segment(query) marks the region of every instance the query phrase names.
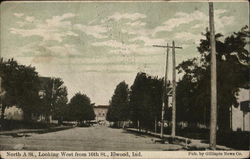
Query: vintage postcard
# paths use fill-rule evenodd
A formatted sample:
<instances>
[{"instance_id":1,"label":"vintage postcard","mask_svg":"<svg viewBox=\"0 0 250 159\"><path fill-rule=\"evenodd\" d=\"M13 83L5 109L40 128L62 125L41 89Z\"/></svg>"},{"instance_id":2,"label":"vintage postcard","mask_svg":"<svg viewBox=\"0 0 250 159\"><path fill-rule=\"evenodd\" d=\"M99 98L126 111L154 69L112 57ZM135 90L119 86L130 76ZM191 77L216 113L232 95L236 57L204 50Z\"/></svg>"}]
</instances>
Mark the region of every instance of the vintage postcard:
<instances>
[{"instance_id":1,"label":"vintage postcard","mask_svg":"<svg viewBox=\"0 0 250 159\"><path fill-rule=\"evenodd\" d=\"M1 3L0 24L1 24L0 71L0 158L27 158L31 159L58 158L170 158L248 158L250 133L249 76L249 2L243 1L115 1L5 1Z\"/></svg>"}]
</instances>

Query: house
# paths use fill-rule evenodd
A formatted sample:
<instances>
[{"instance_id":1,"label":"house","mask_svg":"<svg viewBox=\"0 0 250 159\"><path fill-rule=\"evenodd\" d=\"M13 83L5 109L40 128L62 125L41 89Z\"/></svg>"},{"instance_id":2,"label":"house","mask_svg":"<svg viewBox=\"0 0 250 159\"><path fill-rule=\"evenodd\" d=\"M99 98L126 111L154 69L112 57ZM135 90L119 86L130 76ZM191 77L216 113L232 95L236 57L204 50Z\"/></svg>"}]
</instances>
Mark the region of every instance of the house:
<instances>
[{"instance_id":1,"label":"house","mask_svg":"<svg viewBox=\"0 0 250 159\"><path fill-rule=\"evenodd\" d=\"M10 106L12 107L7 107L5 110L4 117L5 115L5 119L22 120L23 118L23 111L19 108L16 106ZM47 77L39 77L40 83L40 92L39 90L38 94L40 97L40 99L44 99L42 98L46 95L45 91L49 85L51 78ZM42 114L36 113L32 113L32 120L37 121L45 121L46 119L44 115ZM50 116L48 117L49 121L47 122L51 122L52 121L52 117Z\"/></svg>"},{"instance_id":2,"label":"house","mask_svg":"<svg viewBox=\"0 0 250 159\"><path fill-rule=\"evenodd\" d=\"M7 107L5 110L5 114L4 112L5 119L14 120L22 120L23 118L23 113L22 109L19 108L15 106L11 106L13 107Z\"/></svg>"},{"instance_id":3,"label":"house","mask_svg":"<svg viewBox=\"0 0 250 159\"><path fill-rule=\"evenodd\" d=\"M239 105L240 106L236 107L232 106L231 112L231 127L233 131L250 131L250 104L249 102L250 98L250 94L249 89L240 89L238 97L237 96Z\"/></svg>"}]
</instances>

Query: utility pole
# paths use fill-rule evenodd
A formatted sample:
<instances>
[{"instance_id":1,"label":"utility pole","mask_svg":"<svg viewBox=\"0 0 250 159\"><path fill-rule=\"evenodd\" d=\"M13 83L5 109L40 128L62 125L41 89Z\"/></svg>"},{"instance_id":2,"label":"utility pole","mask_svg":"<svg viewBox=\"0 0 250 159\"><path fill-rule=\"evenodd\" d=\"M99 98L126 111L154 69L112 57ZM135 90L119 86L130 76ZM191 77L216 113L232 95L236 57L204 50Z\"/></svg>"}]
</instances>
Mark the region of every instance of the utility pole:
<instances>
[{"instance_id":1,"label":"utility pole","mask_svg":"<svg viewBox=\"0 0 250 159\"><path fill-rule=\"evenodd\" d=\"M167 105L166 100L166 95L167 81L168 77L167 79L168 71L168 61L169 51L169 47L167 43L167 46L155 45L152 46L155 47L161 47L166 48L166 58L165 75L163 83L163 87L162 91L163 89L162 96L162 103L161 118L161 137L163 140L164 128L164 119L165 109Z\"/></svg>"},{"instance_id":2,"label":"utility pole","mask_svg":"<svg viewBox=\"0 0 250 159\"><path fill-rule=\"evenodd\" d=\"M210 130L210 148L214 150L216 149L216 140L217 122L217 87L216 62L216 52L215 37L214 20L214 16L213 3L211 2L209 2L209 17L210 35L211 54L211 105Z\"/></svg>"},{"instance_id":3,"label":"utility pole","mask_svg":"<svg viewBox=\"0 0 250 159\"><path fill-rule=\"evenodd\" d=\"M53 101L55 90L55 78L52 77L52 95L51 99L52 97L51 108L52 108L51 113L52 111L54 108L53 109L54 105ZM50 115L50 122L52 119L52 115Z\"/></svg>"},{"instance_id":4,"label":"utility pole","mask_svg":"<svg viewBox=\"0 0 250 159\"><path fill-rule=\"evenodd\" d=\"M2 87L3 80L0 74L0 107L2 110L3 112L3 100L6 93L6 92ZM1 60L0 58L0 63L4 61L2 61L1 62L2 58Z\"/></svg>"},{"instance_id":5,"label":"utility pole","mask_svg":"<svg viewBox=\"0 0 250 159\"><path fill-rule=\"evenodd\" d=\"M0 105L1 111L2 113L3 108L2 103L2 78L0 74ZM1 65L3 61L2 62L3 59L1 57L1 52L0 54L0 65ZM3 114L1 114L1 115L2 115ZM2 121L1 120L1 122L2 122Z\"/></svg>"},{"instance_id":6,"label":"utility pole","mask_svg":"<svg viewBox=\"0 0 250 159\"><path fill-rule=\"evenodd\" d=\"M0 96L2 93L2 77L0 75ZM1 103L0 102L0 104L1 104Z\"/></svg>"},{"instance_id":7,"label":"utility pole","mask_svg":"<svg viewBox=\"0 0 250 159\"><path fill-rule=\"evenodd\" d=\"M172 78L173 82L172 80L173 89L172 102L172 127L171 136L175 136L176 118L176 71L175 66L176 68L175 52L175 43L173 40L172 44L173 48L172 46L172 66L173 64Z\"/></svg>"},{"instance_id":8,"label":"utility pole","mask_svg":"<svg viewBox=\"0 0 250 159\"><path fill-rule=\"evenodd\" d=\"M2 78L0 74L0 107L2 110Z\"/></svg>"},{"instance_id":9,"label":"utility pole","mask_svg":"<svg viewBox=\"0 0 250 159\"><path fill-rule=\"evenodd\" d=\"M163 103L162 107L161 122L161 138L163 138L164 121L164 117L165 107L168 106L168 103L166 103L166 97L168 96L167 93L167 81L168 77L167 79L168 71L168 61L169 49L172 48L173 53L172 58L173 56L173 61L175 61L175 57L174 56L175 52L175 48L179 49L182 49L182 47L176 47L174 46L174 42L173 41L173 46L169 46L167 43L167 46L161 45L153 45L153 47L156 47L167 48L166 65L165 73L165 77L163 87L163 94L162 99ZM173 115L172 116L172 135L174 131L174 135L175 134L175 113L172 112ZM174 64L173 69L174 73L172 74L175 74L175 62L172 64ZM173 90L173 95L174 93L174 88ZM173 102L175 103L174 99ZM175 81L174 79L173 81Z\"/></svg>"},{"instance_id":10,"label":"utility pole","mask_svg":"<svg viewBox=\"0 0 250 159\"><path fill-rule=\"evenodd\" d=\"M51 93L51 100L50 104L51 106L50 111L47 118L48 118L47 121L47 122L51 122L52 118L52 116L51 116L54 105L53 103L54 93L54 86L55 78L53 77L51 78L52 82Z\"/></svg>"}]
</instances>

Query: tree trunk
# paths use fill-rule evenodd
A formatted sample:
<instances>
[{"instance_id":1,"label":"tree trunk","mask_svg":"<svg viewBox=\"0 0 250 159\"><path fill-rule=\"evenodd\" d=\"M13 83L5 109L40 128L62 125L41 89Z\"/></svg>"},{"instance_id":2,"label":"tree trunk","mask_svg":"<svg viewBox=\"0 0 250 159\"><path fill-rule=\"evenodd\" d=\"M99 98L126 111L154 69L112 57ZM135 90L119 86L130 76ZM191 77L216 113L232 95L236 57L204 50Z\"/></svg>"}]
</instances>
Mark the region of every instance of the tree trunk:
<instances>
[{"instance_id":1,"label":"tree trunk","mask_svg":"<svg viewBox=\"0 0 250 159\"><path fill-rule=\"evenodd\" d=\"M1 108L1 120L4 120L4 115L6 107L7 106L2 105Z\"/></svg>"},{"instance_id":2,"label":"tree trunk","mask_svg":"<svg viewBox=\"0 0 250 159\"><path fill-rule=\"evenodd\" d=\"M137 123L137 127L140 133L141 130L140 127L140 121L138 119Z\"/></svg>"},{"instance_id":3,"label":"tree trunk","mask_svg":"<svg viewBox=\"0 0 250 159\"><path fill-rule=\"evenodd\" d=\"M45 116L45 121L46 123L50 123L50 116L51 115L47 114Z\"/></svg>"},{"instance_id":4,"label":"tree trunk","mask_svg":"<svg viewBox=\"0 0 250 159\"><path fill-rule=\"evenodd\" d=\"M155 117L155 123L154 127L155 129L155 133L157 133L157 117Z\"/></svg>"},{"instance_id":5,"label":"tree trunk","mask_svg":"<svg viewBox=\"0 0 250 159\"><path fill-rule=\"evenodd\" d=\"M123 121L122 127L124 130L125 127L125 123L126 125L125 121Z\"/></svg>"}]
</instances>

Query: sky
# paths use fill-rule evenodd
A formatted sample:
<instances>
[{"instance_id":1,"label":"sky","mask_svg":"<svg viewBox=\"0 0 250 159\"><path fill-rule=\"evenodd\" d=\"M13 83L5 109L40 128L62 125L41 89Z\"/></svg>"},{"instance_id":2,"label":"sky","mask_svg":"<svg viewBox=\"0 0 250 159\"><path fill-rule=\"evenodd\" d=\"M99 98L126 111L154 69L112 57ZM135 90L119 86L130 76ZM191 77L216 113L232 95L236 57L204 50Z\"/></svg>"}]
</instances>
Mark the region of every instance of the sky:
<instances>
[{"instance_id":1,"label":"sky","mask_svg":"<svg viewBox=\"0 0 250 159\"><path fill-rule=\"evenodd\" d=\"M137 73L141 71L154 76L163 77L164 73L166 50L159 48L152 47L152 45L171 45L174 39L176 46L180 46L184 48L176 50L176 61L177 65L185 60L199 56L197 49L200 39L204 38L201 33L205 31L208 26L208 3L203 2L197 3L177 2L5 2L1 4L1 56L7 59L12 57L21 64L30 65L35 67L40 76L53 77L58 77L62 78L68 90L68 98L70 99L75 93L80 92L89 96L92 102L98 104L108 104L118 83L124 81L131 86ZM249 11L247 2L223 2L219 3L214 3L215 15L215 30L227 36L249 24ZM169 65L169 70L171 70L171 59ZM171 79L171 72L169 72L169 78ZM179 80L181 75L176 75Z\"/></svg>"}]
</instances>

